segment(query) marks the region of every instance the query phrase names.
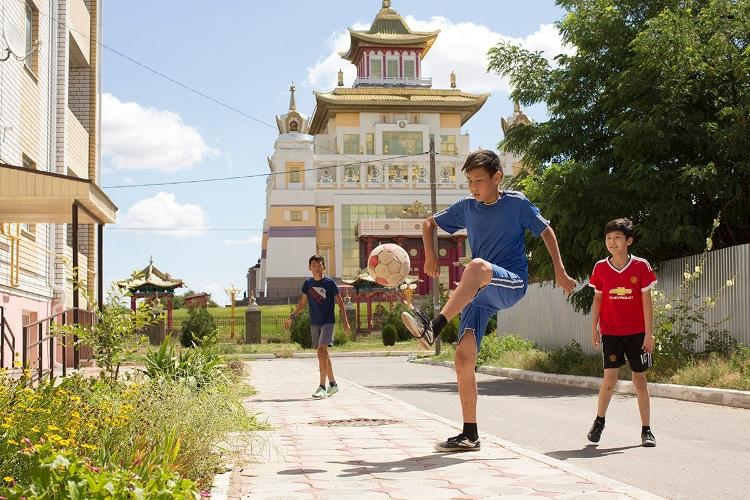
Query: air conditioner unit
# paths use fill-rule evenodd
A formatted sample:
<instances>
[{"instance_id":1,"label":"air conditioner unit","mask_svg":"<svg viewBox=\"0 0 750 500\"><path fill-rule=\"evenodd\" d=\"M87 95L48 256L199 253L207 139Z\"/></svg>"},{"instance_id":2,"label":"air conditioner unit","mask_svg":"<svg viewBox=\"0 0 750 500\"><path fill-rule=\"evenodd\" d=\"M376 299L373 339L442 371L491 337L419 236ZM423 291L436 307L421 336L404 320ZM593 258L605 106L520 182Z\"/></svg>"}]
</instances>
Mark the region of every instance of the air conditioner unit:
<instances>
[{"instance_id":1,"label":"air conditioner unit","mask_svg":"<svg viewBox=\"0 0 750 500\"><path fill-rule=\"evenodd\" d=\"M397 121L397 124L399 128L405 128L407 125L407 121L402 119Z\"/></svg>"}]
</instances>

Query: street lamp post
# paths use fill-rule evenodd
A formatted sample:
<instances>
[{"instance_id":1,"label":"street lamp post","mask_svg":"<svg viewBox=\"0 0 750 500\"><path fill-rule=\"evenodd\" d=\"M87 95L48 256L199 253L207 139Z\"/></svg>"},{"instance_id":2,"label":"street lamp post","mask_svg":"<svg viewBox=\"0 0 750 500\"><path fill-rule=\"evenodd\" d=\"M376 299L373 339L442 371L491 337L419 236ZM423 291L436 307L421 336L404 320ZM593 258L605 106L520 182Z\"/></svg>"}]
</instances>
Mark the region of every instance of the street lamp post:
<instances>
[{"instance_id":1,"label":"street lamp post","mask_svg":"<svg viewBox=\"0 0 750 500\"><path fill-rule=\"evenodd\" d=\"M229 287L225 288L225 292L229 295L230 299L231 308L230 319L230 336L231 340L235 340L235 320L234 316L235 308L235 299L237 295L242 291L232 283Z\"/></svg>"}]
</instances>

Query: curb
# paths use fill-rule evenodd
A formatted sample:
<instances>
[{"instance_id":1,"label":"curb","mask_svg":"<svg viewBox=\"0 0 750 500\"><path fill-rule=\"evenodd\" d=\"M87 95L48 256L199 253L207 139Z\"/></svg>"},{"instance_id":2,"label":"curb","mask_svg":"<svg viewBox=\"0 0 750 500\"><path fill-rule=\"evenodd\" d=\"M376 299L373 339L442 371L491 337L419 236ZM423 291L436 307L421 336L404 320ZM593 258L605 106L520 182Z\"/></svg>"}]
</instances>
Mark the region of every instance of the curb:
<instances>
[{"instance_id":1,"label":"curb","mask_svg":"<svg viewBox=\"0 0 750 500\"><path fill-rule=\"evenodd\" d=\"M710 388L648 382L649 396L748 409L750 409L750 391ZM476 372L490 375L521 379L536 382L563 385L598 390L601 384L602 378L596 377L567 375L538 372L519 369L484 366L480 366ZM613 392L625 394L637 394L631 381L619 380ZM453 368L455 363L448 361L438 361L422 359L413 361L420 363Z\"/></svg>"},{"instance_id":2,"label":"curb","mask_svg":"<svg viewBox=\"0 0 750 500\"><path fill-rule=\"evenodd\" d=\"M363 352L359 351L343 352L336 352L330 351L329 356L333 358L342 357L402 357L423 354L423 351L379 351ZM294 352L287 355L279 356L273 353L255 354L225 354L233 359L248 360L267 359L306 358L317 358L316 352Z\"/></svg>"},{"instance_id":3,"label":"curb","mask_svg":"<svg viewBox=\"0 0 750 500\"><path fill-rule=\"evenodd\" d=\"M481 432L481 439L491 442L525 457L559 469L592 482L598 483L614 490L618 490L634 498L646 500L652 500L663 499L660 496L587 470L578 466L533 451L516 444L493 435ZM450 426L460 431L462 425L443 417L432 413L381 392L344 379L340 379L350 385L355 386L381 398L389 400L407 407L417 414L421 414L429 418ZM431 361L426 364L436 364Z\"/></svg>"}]
</instances>

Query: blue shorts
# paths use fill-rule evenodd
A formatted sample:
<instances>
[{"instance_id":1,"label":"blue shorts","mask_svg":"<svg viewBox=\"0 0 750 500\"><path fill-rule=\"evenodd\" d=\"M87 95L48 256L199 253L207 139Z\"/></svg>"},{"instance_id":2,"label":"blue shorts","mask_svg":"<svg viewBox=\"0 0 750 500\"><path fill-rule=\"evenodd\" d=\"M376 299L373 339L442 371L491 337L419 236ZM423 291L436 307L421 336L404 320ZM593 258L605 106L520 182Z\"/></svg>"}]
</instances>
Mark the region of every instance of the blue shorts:
<instances>
[{"instance_id":1,"label":"blue shorts","mask_svg":"<svg viewBox=\"0 0 750 500\"><path fill-rule=\"evenodd\" d=\"M510 308L524 296L527 290L527 283L517 274L496 265L492 263L493 276L490 283L478 291L474 298L462 309L458 335L460 340L467 329L474 331L478 352L489 320L493 316L500 310Z\"/></svg>"}]
</instances>

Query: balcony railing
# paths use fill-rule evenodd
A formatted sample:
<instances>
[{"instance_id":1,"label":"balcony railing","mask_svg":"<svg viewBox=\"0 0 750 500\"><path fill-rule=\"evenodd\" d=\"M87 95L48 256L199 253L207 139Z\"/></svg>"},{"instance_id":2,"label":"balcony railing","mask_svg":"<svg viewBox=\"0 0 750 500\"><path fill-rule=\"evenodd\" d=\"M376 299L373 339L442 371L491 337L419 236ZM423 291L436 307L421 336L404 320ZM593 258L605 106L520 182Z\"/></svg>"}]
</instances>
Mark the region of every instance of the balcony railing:
<instances>
[{"instance_id":1,"label":"balcony railing","mask_svg":"<svg viewBox=\"0 0 750 500\"><path fill-rule=\"evenodd\" d=\"M354 87L365 86L393 86L416 87L432 87L432 77L407 78L405 77L359 77L355 79Z\"/></svg>"},{"instance_id":2,"label":"balcony railing","mask_svg":"<svg viewBox=\"0 0 750 500\"><path fill-rule=\"evenodd\" d=\"M89 178L89 134L71 110L66 107L66 165L74 171L79 178Z\"/></svg>"}]
</instances>

